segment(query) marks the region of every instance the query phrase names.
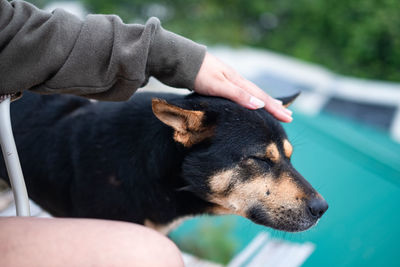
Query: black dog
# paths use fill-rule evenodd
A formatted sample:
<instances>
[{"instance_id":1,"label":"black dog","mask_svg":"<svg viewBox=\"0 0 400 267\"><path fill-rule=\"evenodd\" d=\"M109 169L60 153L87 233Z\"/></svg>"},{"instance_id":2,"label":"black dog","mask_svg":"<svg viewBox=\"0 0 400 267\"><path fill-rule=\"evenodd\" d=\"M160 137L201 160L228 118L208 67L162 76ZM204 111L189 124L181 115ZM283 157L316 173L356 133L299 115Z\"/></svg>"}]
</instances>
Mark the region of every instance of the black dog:
<instances>
[{"instance_id":1,"label":"black dog","mask_svg":"<svg viewBox=\"0 0 400 267\"><path fill-rule=\"evenodd\" d=\"M165 232L174 221L183 217L201 214L237 214L248 218L256 223L286 231L303 231L314 225L328 207L325 201L293 167L290 161L292 147L278 121L264 110L251 111L225 99L199 96L195 94L184 96L161 94L137 93L130 101L121 103L99 102L94 103L82 98L70 96L44 96L27 93L22 99L12 104L13 128L30 197L54 216L99 218L128 221L146 225ZM0 157L0 177L8 178L3 161ZM294 96L283 100L287 103L293 100Z\"/></svg>"}]
</instances>

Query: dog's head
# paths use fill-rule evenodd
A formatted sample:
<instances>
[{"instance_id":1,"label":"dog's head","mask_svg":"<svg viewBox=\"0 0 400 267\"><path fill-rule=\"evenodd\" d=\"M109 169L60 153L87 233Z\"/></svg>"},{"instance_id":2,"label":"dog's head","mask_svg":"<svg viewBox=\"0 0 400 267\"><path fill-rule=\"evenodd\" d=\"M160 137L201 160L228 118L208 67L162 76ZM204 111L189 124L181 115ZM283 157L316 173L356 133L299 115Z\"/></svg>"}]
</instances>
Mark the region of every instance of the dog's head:
<instances>
[{"instance_id":1,"label":"dog's head","mask_svg":"<svg viewBox=\"0 0 400 267\"><path fill-rule=\"evenodd\" d=\"M326 201L321 196L296 170L291 163L293 148L283 129L276 119L263 109L255 110L249 110L227 100L195 95L190 95L183 101L172 101L168 104L165 100L153 99L152 105L155 116L164 123L173 128L173 139L185 147L186 153L182 168L182 177L188 185L182 189L191 192L211 204L207 212L213 214L235 214L243 216L259 224L286 231L303 231L313 226L328 208ZM292 102L297 95L281 99L287 105Z\"/></svg>"}]
</instances>

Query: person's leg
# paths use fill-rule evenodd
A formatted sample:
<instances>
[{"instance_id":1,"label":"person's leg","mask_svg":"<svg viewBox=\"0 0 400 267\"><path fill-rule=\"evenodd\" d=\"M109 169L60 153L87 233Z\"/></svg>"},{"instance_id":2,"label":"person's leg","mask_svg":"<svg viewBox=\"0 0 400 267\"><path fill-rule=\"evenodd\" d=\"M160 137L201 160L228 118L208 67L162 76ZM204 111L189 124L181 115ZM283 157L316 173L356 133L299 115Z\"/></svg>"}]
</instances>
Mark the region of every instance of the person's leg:
<instances>
[{"instance_id":1,"label":"person's leg","mask_svg":"<svg viewBox=\"0 0 400 267\"><path fill-rule=\"evenodd\" d=\"M0 218L0 266L44 266L116 266L168 266L175 267L184 265L179 251L172 241L152 230L139 225L121 222L100 220L78 219L55 219L10 217L8 218Z\"/></svg>"}]
</instances>

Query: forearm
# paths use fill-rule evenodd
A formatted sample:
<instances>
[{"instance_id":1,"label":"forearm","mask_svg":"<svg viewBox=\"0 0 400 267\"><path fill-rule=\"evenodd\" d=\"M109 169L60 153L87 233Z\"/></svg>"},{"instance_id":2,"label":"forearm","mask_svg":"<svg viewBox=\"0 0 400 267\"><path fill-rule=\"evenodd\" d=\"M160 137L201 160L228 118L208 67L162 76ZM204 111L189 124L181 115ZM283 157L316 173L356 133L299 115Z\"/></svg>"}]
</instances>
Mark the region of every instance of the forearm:
<instances>
[{"instance_id":1,"label":"forearm","mask_svg":"<svg viewBox=\"0 0 400 267\"><path fill-rule=\"evenodd\" d=\"M42 93L68 93L106 100L124 100L130 97L137 88L145 84L151 74L168 85L193 89L195 78L204 56L205 48L177 35L163 29L157 19L152 18L145 25L125 24L116 16L96 15L88 15L84 21L62 10L57 10L52 13L48 13L37 9L28 3L17 1L10 3L4 0L0 0L0 94L11 93L30 89Z\"/></svg>"}]
</instances>

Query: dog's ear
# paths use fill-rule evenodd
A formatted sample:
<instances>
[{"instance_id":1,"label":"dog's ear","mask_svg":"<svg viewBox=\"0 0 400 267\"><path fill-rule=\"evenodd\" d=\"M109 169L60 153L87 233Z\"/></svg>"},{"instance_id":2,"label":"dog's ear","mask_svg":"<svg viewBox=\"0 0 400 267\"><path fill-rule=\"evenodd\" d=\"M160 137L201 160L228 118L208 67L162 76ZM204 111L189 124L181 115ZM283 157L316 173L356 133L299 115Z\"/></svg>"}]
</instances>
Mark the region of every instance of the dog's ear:
<instances>
[{"instance_id":1,"label":"dog's ear","mask_svg":"<svg viewBox=\"0 0 400 267\"><path fill-rule=\"evenodd\" d=\"M282 101L284 107L287 107L291 105L294 101L300 94L301 92L299 91L294 94L289 96L282 97L276 98L281 101Z\"/></svg>"},{"instance_id":2,"label":"dog's ear","mask_svg":"<svg viewBox=\"0 0 400 267\"><path fill-rule=\"evenodd\" d=\"M186 147L189 147L204 140L205 139L211 137L213 133L213 127L208 126L204 125L205 119L205 111L187 110L168 103L164 100L160 99L152 99L152 109L155 116L161 121L174 129L174 140L181 143Z\"/></svg>"}]
</instances>

